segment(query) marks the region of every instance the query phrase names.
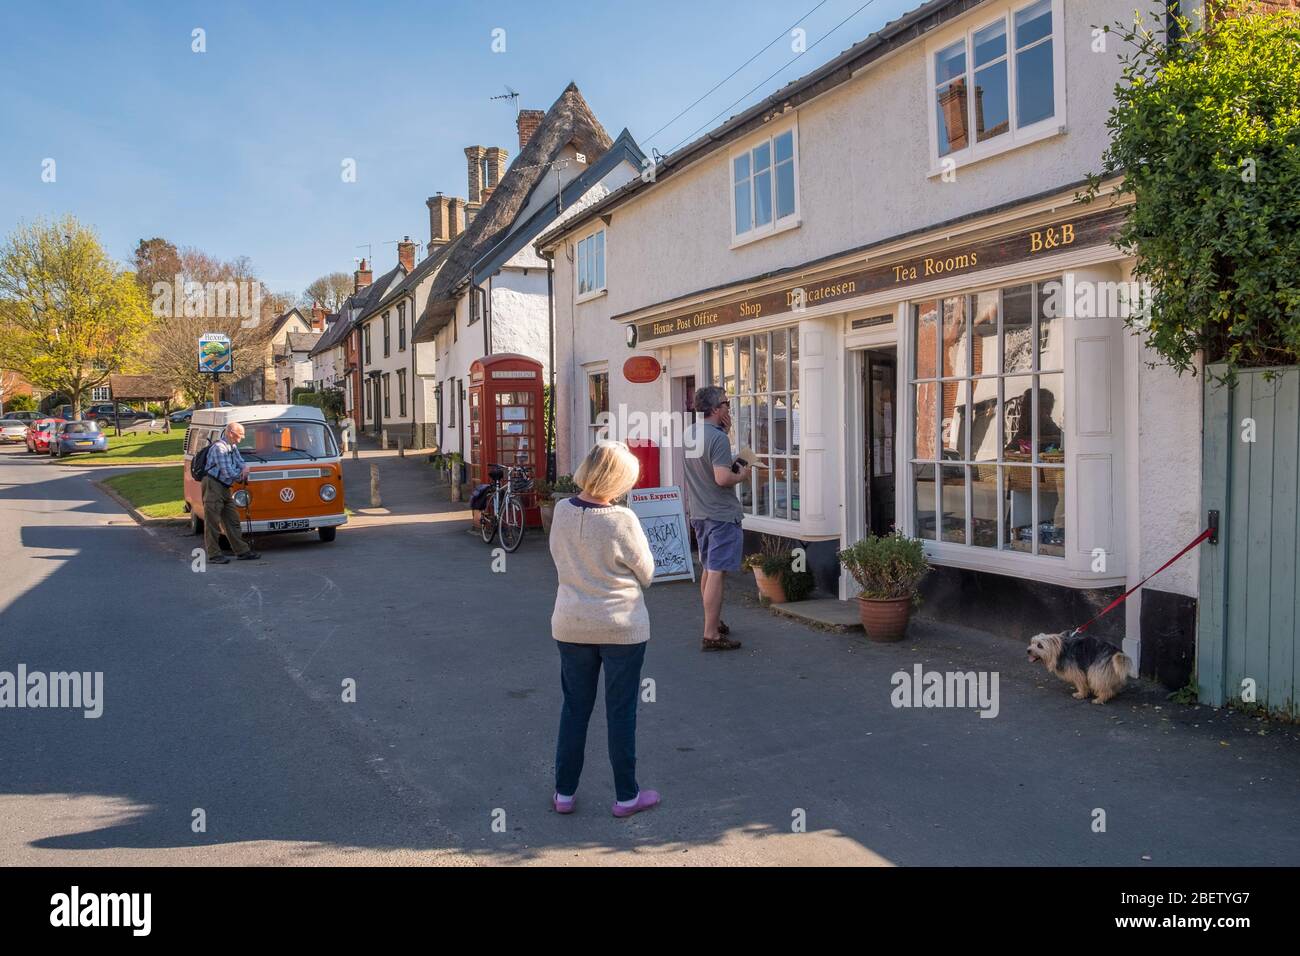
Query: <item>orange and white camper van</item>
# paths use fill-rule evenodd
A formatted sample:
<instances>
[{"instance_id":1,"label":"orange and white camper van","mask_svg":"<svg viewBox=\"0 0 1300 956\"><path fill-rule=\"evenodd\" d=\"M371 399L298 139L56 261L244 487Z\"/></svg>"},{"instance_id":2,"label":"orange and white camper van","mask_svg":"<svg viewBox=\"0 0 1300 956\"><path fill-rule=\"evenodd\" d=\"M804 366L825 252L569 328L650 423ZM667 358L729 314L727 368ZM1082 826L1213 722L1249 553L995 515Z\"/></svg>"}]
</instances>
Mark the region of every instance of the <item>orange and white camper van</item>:
<instances>
[{"instance_id":1,"label":"orange and white camper van","mask_svg":"<svg viewBox=\"0 0 1300 956\"><path fill-rule=\"evenodd\" d=\"M340 453L320 408L297 405L260 405L195 409L185 441L184 496L192 533L202 533L203 523L202 489L190 474L189 462L206 444L217 439L228 424L239 421L246 431L239 449L251 473L246 484L234 486L233 496L245 533L259 534L316 530L322 542L334 541L337 527L346 523Z\"/></svg>"}]
</instances>

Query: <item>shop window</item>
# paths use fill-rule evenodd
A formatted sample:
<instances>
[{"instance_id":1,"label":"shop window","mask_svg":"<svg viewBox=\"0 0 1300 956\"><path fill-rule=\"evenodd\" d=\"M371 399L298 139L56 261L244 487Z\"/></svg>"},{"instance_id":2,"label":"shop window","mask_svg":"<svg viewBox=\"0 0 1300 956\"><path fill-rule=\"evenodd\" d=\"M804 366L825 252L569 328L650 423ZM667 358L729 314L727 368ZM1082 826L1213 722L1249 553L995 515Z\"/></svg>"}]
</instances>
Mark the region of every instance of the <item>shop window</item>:
<instances>
[{"instance_id":1,"label":"shop window","mask_svg":"<svg viewBox=\"0 0 1300 956\"><path fill-rule=\"evenodd\" d=\"M605 252L605 230L601 229L579 242L577 246L578 290L578 297L591 296L604 291L606 287Z\"/></svg>"},{"instance_id":2,"label":"shop window","mask_svg":"<svg viewBox=\"0 0 1300 956\"><path fill-rule=\"evenodd\" d=\"M797 223L798 200L797 177L797 138L795 129L791 128L765 139L731 158L733 225L734 241L743 241L765 235Z\"/></svg>"},{"instance_id":3,"label":"shop window","mask_svg":"<svg viewBox=\"0 0 1300 956\"><path fill-rule=\"evenodd\" d=\"M932 541L1056 557L1065 555L1065 393L1063 320L1050 309L1052 283L1043 282L914 303L912 310L911 410L914 423L912 453L912 534Z\"/></svg>"},{"instance_id":4,"label":"shop window","mask_svg":"<svg viewBox=\"0 0 1300 956\"><path fill-rule=\"evenodd\" d=\"M960 162L978 158L1051 133L1063 125L1060 66L1062 0L1037 0L1028 4L1010 5L991 22L978 22L975 27L930 54L929 71L934 120L932 166L948 156Z\"/></svg>"},{"instance_id":5,"label":"shop window","mask_svg":"<svg viewBox=\"0 0 1300 956\"><path fill-rule=\"evenodd\" d=\"M603 369L589 371L587 377L587 412L586 419L588 434L588 448L593 447L601 440L605 438L605 424L609 410L609 370Z\"/></svg>"},{"instance_id":6,"label":"shop window","mask_svg":"<svg viewBox=\"0 0 1300 956\"><path fill-rule=\"evenodd\" d=\"M765 467L753 469L750 481L736 486L745 514L796 521L800 520L800 426L798 326L705 343L707 382L723 387L732 403L732 439L737 446L748 446Z\"/></svg>"}]
</instances>

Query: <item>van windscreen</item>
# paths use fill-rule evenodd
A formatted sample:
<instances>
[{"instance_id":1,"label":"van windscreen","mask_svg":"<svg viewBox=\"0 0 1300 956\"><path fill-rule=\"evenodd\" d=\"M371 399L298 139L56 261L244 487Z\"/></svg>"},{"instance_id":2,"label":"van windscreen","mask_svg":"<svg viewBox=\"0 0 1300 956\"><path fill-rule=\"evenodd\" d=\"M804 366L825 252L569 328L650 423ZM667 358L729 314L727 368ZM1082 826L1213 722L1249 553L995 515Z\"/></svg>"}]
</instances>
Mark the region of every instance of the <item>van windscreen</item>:
<instances>
[{"instance_id":1,"label":"van windscreen","mask_svg":"<svg viewBox=\"0 0 1300 956\"><path fill-rule=\"evenodd\" d=\"M245 435L238 448L246 458L265 461L305 460L338 456L337 447L329 430L321 422L293 421L278 421L274 422L245 422Z\"/></svg>"}]
</instances>

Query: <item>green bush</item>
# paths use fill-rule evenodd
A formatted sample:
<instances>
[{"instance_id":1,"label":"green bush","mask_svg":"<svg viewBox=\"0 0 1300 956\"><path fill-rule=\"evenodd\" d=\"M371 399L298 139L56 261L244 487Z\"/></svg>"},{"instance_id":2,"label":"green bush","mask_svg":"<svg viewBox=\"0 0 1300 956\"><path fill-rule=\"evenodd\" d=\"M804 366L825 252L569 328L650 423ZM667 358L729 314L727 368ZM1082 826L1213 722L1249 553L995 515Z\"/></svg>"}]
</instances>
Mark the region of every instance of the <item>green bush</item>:
<instances>
[{"instance_id":1,"label":"green bush","mask_svg":"<svg viewBox=\"0 0 1300 956\"><path fill-rule=\"evenodd\" d=\"M1294 363L1300 359L1300 154L1300 10L1261 15L1247 12L1248 3L1232 0L1226 18L1208 18L1209 31L1192 31L1184 19L1175 38L1140 21L1114 30L1130 46L1108 121L1112 141L1083 198L1094 199L1104 178L1122 174L1121 195L1132 195L1136 203L1116 241L1137 256L1135 279L1150 286L1149 314L1128 319L1144 334L1146 342L1180 371L1195 367L1201 349L1208 360L1228 363L1230 376L1237 368Z\"/></svg>"},{"instance_id":2,"label":"green bush","mask_svg":"<svg viewBox=\"0 0 1300 956\"><path fill-rule=\"evenodd\" d=\"M911 597L919 605L918 585L929 569L922 541L896 533L886 536L868 535L850 547L839 552L839 560L861 588L863 598L882 600Z\"/></svg>"},{"instance_id":3,"label":"green bush","mask_svg":"<svg viewBox=\"0 0 1300 956\"><path fill-rule=\"evenodd\" d=\"M33 411L37 410L37 404L34 398L30 395L16 395L9 397L4 403L4 412Z\"/></svg>"},{"instance_id":4,"label":"green bush","mask_svg":"<svg viewBox=\"0 0 1300 956\"><path fill-rule=\"evenodd\" d=\"M553 491L568 494L576 494L580 490L574 481L572 475L559 475L551 486Z\"/></svg>"}]
</instances>

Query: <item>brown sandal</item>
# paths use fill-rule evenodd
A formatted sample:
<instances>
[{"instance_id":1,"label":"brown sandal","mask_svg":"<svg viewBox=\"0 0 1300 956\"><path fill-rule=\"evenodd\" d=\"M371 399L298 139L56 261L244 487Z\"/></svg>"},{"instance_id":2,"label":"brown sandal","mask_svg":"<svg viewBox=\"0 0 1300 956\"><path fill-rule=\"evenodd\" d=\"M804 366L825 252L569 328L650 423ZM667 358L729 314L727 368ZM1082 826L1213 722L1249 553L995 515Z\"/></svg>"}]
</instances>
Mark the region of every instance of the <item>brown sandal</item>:
<instances>
[{"instance_id":1,"label":"brown sandal","mask_svg":"<svg viewBox=\"0 0 1300 956\"><path fill-rule=\"evenodd\" d=\"M724 637L720 637L715 640L704 639L702 642L702 651L722 651L736 649L741 647L741 642L728 639Z\"/></svg>"}]
</instances>

